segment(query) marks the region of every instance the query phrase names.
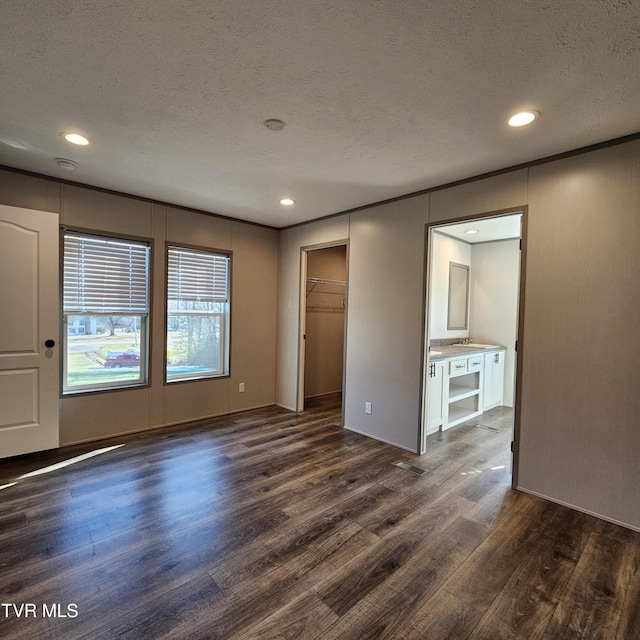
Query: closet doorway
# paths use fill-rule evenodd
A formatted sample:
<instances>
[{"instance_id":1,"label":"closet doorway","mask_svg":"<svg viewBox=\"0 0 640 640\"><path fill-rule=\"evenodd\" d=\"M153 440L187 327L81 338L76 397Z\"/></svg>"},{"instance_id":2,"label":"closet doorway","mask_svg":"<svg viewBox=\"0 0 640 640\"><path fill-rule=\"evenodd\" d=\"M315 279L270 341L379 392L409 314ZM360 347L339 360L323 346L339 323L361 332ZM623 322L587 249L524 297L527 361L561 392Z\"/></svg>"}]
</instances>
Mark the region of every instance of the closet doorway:
<instances>
[{"instance_id":1,"label":"closet doorway","mask_svg":"<svg viewBox=\"0 0 640 640\"><path fill-rule=\"evenodd\" d=\"M299 364L297 410L303 412L305 405L321 403L324 398L336 400L337 395L342 402L344 378L344 361L346 329L348 248L346 243L302 248L301 260L300 337L300 355Z\"/></svg>"}]
</instances>

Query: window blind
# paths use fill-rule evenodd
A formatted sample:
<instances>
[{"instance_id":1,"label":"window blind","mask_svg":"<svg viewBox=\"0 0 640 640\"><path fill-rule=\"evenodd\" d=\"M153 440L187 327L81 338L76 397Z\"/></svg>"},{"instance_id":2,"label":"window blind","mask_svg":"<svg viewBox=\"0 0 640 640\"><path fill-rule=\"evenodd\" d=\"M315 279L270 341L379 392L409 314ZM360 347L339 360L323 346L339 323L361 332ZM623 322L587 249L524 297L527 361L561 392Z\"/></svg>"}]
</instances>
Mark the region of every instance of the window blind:
<instances>
[{"instance_id":1,"label":"window blind","mask_svg":"<svg viewBox=\"0 0 640 640\"><path fill-rule=\"evenodd\" d=\"M168 247L168 299L210 302L228 302L228 294L229 256L225 255L176 247Z\"/></svg>"},{"instance_id":2,"label":"window blind","mask_svg":"<svg viewBox=\"0 0 640 640\"><path fill-rule=\"evenodd\" d=\"M115 313L122 315L148 313L149 301L149 260L150 248L146 243L72 233L64 233L63 304L65 313Z\"/></svg>"}]
</instances>

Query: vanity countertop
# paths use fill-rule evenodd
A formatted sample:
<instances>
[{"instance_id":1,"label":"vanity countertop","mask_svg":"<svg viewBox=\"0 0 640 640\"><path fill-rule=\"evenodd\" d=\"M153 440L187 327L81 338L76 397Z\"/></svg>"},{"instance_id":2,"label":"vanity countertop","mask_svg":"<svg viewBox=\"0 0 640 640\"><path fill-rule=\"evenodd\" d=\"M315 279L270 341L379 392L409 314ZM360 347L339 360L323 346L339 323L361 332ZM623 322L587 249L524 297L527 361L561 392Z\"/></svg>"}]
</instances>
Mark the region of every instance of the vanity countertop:
<instances>
[{"instance_id":1,"label":"vanity countertop","mask_svg":"<svg viewBox=\"0 0 640 640\"><path fill-rule=\"evenodd\" d=\"M486 353L496 351L505 351L506 347L500 345L492 346L487 348L481 347L475 347L460 345L441 345L443 346L432 347L428 357L430 361L442 360L450 358L476 354L479 353Z\"/></svg>"}]
</instances>

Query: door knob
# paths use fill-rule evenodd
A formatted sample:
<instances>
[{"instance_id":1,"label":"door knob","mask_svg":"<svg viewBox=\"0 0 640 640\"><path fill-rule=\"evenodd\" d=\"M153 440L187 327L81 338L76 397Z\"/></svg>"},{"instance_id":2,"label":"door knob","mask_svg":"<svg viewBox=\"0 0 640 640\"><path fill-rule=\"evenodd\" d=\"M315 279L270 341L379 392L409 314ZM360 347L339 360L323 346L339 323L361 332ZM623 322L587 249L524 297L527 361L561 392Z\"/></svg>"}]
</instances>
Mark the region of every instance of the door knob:
<instances>
[{"instance_id":1,"label":"door knob","mask_svg":"<svg viewBox=\"0 0 640 640\"><path fill-rule=\"evenodd\" d=\"M53 348L55 345L56 344L54 340L50 339L49 339L45 341L45 347L49 348Z\"/></svg>"}]
</instances>

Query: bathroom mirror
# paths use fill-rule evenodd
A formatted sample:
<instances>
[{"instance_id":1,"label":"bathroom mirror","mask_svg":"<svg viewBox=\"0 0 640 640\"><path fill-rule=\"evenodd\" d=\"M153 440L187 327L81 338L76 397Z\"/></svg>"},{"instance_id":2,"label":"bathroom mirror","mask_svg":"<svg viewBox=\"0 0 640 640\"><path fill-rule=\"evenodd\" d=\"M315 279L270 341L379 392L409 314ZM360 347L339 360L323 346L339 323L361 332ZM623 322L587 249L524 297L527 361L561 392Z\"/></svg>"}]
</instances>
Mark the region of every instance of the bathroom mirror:
<instances>
[{"instance_id":1,"label":"bathroom mirror","mask_svg":"<svg viewBox=\"0 0 640 640\"><path fill-rule=\"evenodd\" d=\"M468 325L469 278L469 266L456 263L450 261L449 266L448 316L447 329L452 330L468 330Z\"/></svg>"}]
</instances>

